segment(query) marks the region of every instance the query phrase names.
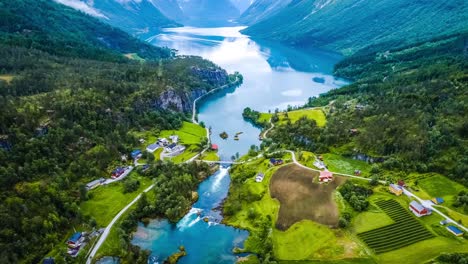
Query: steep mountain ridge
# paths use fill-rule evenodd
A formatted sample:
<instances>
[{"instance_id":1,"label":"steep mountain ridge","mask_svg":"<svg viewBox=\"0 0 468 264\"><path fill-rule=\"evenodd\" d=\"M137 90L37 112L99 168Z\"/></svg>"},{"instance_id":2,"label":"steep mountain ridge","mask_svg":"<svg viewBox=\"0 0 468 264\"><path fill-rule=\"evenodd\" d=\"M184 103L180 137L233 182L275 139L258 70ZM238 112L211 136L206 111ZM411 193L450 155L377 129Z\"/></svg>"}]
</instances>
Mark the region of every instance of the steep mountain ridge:
<instances>
[{"instance_id":1,"label":"steep mountain ridge","mask_svg":"<svg viewBox=\"0 0 468 264\"><path fill-rule=\"evenodd\" d=\"M167 17L175 21L179 22L184 20L185 16L180 8L180 7L177 0L148 0L156 7Z\"/></svg>"},{"instance_id":2,"label":"steep mountain ridge","mask_svg":"<svg viewBox=\"0 0 468 264\"><path fill-rule=\"evenodd\" d=\"M200 26L220 26L227 25L228 21L236 19L240 16L240 12L234 5L230 0L178 0L180 7L184 13L187 19L181 22L185 25Z\"/></svg>"},{"instance_id":3,"label":"steep mountain ridge","mask_svg":"<svg viewBox=\"0 0 468 264\"><path fill-rule=\"evenodd\" d=\"M457 0L439 1L435 0L419 1L406 1L384 0L376 2L369 0L304 0L302 1L290 1L287 6L277 9L271 14L266 14L267 18L260 21L245 29L243 33L259 38L273 39L297 45L316 46L339 51L345 54L351 54L357 51L376 44L383 45L387 47L403 46L414 42L427 40L435 36L453 33L468 28L468 6L464 0ZM254 7L262 3L267 4L264 8L274 8L280 1L265 0L254 3L246 12L241 20L252 24L252 17L260 17L265 14L262 10L255 11Z\"/></svg>"},{"instance_id":4,"label":"steep mountain ridge","mask_svg":"<svg viewBox=\"0 0 468 264\"><path fill-rule=\"evenodd\" d=\"M130 36L123 31L110 26L93 17L80 13L73 9L49 0L18 0L12 1L0 2L0 28L1 42L6 45L12 45L41 50L55 55L116 61L124 59L122 54L135 53L146 59L154 59L170 57L170 50L149 45Z\"/></svg>"},{"instance_id":5,"label":"steep mountain ridge","mask_svg":"<svg viewBox=\"0 0 468 264\"><path fill-rule=\"evenodd\" d=\"M101 0L97 1L91 0L54 0L60 3L82 11L96 17L109 24L115 27L121 28L131 34L139 34L165 27L175 27L181 25L168 18L159 10L159 6L163 7L161 3L165 3L166 8L171 3L166 1L146 0Z\"/></svg>"},{"instance_id":6,"label":"steep mountain ridge","mask_svg":"<svg viewBox=\"0 0 468 264\"><path fill-rule=\"evenodd\" d=\"M253 25L257 23L275 15L280 12L290 4L293 0L276 1L278 0L255 0L250 7L240 16L239 21L244 24L249 25Z\"/></svg>"}]
</instances>

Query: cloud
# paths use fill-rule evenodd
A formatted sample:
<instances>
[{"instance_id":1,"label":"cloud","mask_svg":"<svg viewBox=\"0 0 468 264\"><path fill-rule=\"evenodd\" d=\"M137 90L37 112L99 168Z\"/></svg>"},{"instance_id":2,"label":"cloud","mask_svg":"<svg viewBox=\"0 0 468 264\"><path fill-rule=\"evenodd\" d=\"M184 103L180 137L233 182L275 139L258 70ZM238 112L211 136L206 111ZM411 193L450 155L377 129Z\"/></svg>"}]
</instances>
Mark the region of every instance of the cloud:
<instances>
[{"instance_id":1,"label":"cloud","mask_svg":"<svg viewBox=\"0 0 468 264\"><path fill-rule=\"evenodd\" d=\"M107 17L96 9L95 9L91 6L79 0L54 0L57 2L83 12L92 16L102 18L108 19Z\"/></svg>"}]
</instances>

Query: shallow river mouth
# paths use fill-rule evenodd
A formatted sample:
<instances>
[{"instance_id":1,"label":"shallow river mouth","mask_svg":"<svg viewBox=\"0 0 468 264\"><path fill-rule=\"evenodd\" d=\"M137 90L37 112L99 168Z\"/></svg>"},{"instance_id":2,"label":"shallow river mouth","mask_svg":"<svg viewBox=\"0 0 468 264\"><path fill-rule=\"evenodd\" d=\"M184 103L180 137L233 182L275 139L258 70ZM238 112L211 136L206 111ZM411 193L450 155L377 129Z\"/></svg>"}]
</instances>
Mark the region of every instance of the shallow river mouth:
<instances>
[{"instance_id":1,"label":"shallow river mouth","mask_svg":"<svg viewBox=\"0 0 468 264\"><path fill-rule=\"evenodd\" d=\"M184 28L167 29L164 33L148 38L151 43L160 46L167 46L178 50L180 54L201 56L216 63L230 72L238 71L244 76L244 82L240 87L211 95L200 104L198 115L199 120L212 127L212 142L219 145L219 153L222 160L230 160L232 156L246 154L251 145L259 145L258 137L260 130L242 119L242 111L246 107L261 111L271 111L304 104L309 98L339 87L345 84L344 80L335 79L332 75L333 65L340 59L338 55L315 49L301 50L283 46L277 43L255 41L238 32L243 27L213 28L202 28L182 27ZM198 191L200 197L188 214L176 224L171 224L166 220L154 220L146 227L140 224L132 242L144 249L152 250L151 263L160 263L169 256L178 251L178 247L183 245L188 253L178 263L235 263L237 256L231 252L234 247L242 247L249 232L220 224L222 217L219 211L214 210L227 195L230 182L227 168L222 168L200 185ZM225 131L231 136L226 140L221 139L218 135ZM232 135L238 132L243 132L239 141L235 141Z\"/></svg>"}]
</instances>

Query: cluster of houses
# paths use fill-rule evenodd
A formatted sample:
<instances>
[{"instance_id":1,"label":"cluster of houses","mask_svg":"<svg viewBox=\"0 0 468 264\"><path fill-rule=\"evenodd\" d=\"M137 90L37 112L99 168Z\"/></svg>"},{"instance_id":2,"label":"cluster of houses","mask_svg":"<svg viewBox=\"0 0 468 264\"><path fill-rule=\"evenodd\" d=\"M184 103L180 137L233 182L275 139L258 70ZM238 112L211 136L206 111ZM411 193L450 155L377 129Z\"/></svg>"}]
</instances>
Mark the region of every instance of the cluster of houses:
<instances>
[{"instance_id":1,"label":"cluster of houses","mask_svg":"<svg viewBox=\"0 0 468 264\"><path fill-rule=\"evenodd\" d=\"M163 148L166 153L167 156L175 156L179 155L184 152L186 148L183 145L179 144L179 138L177 135L173 135L168 138L171 140L169 140L165 138L160 138L154 143L147 146L146 150L151 153L154 153L157 149L162 148Z\"/></svg>"}]
</instances>

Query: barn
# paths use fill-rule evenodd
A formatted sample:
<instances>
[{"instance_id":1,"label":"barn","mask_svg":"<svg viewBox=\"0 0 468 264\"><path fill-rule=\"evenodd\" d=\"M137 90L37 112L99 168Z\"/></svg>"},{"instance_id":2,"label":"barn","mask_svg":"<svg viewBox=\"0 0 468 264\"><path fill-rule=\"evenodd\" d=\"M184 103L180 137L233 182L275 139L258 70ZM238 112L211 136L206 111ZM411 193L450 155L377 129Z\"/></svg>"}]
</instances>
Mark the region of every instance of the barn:
<instances>
[{"instance_id":1,"label":"barn","mask_svg":"<svg viewBox=\"0 0 468 264\"><path fill-rule=\"evenodd\" d=\"M319 181L322 182L329 182L333 180L333 175L330 171L324 170L325 171L320 171Z\"/></svg>"},{"instance_id":2,"label":"barn","mask_svg":"<svg viewBox=\"0 0 468 264\"><path fill-rule=\"evenodd\" d=\"M426 215L430 215L432 213L430 209L425 207L419 203L415 201L412 201L409 206L409 208L417 217L421 217Z\"/></svg>"}]
</instances>

